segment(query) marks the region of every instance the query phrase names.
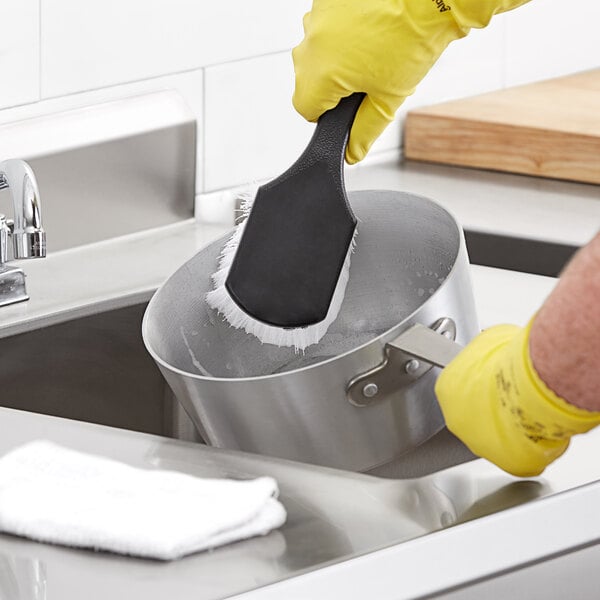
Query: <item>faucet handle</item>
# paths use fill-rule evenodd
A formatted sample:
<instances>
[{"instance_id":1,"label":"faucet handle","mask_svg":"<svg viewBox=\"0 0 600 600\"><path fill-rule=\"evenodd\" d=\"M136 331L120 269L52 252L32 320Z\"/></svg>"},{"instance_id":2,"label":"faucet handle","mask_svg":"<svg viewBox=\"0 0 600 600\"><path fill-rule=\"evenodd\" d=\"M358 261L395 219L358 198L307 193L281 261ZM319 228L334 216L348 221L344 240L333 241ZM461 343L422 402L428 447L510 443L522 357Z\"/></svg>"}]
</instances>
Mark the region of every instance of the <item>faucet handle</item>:
<instances>
[{"instance_id":1,"label":"faucet handle","mask_svg":"<svg viewBox=\"0 0 600 600\"><path fill-rule=\"evenodd\" d=\"M10 159L0 163L0 189L10 187L12 193L14 209L14 223L11 229L13 241L13 253L15 259L46 257L46 235L42 227L41 218L40 196L34 172L26 162L18 159Z\"/></svg>"},{"instance_id":2,"label":"faucet handle","mask_svg":"<svg viewBox=\"0 0 600 600\"><path fill-rule=\"evenodd\" d=\"M5 264L9 259L9 237L12 237L14 259L44 257L46 253L46 242L45 233L42 227L39 192L35 176L30 166L22 160L11 159L0 162L0 189L9 188L13 200L14 222L0 213L0 307L28 300L26 289L25 274L21 268Z\"/></svg>"}]
</instances>

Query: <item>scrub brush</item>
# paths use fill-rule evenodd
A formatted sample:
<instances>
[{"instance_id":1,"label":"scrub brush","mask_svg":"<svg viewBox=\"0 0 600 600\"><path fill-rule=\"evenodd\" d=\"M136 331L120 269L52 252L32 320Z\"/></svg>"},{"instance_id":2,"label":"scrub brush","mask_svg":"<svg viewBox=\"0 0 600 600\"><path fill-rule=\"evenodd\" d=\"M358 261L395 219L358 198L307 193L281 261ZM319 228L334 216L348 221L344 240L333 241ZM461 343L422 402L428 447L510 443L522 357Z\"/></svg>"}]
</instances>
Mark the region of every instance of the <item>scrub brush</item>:
<instances>
[{"instance_id":1,"label":"scrub brush","mask_svg":"<svg viewBox=\"0 0 600 600\"><path fill-rule=\"evenodd\" d=\"M239 224L221 253L218 270L213 276L214 289L207 294L207 304L222 314L231 325L257 337L261 342L303 350L321 339L339 313L347 284L357 221L348 203L344 182L344 155L350 129L364 94L356 93L341 100L337 106L320 117L312 139L298 160L285 172L274 180L259 187L254 199L247 199L242 208L247 212L247 218Z\"/></svg>"}]
</instances>

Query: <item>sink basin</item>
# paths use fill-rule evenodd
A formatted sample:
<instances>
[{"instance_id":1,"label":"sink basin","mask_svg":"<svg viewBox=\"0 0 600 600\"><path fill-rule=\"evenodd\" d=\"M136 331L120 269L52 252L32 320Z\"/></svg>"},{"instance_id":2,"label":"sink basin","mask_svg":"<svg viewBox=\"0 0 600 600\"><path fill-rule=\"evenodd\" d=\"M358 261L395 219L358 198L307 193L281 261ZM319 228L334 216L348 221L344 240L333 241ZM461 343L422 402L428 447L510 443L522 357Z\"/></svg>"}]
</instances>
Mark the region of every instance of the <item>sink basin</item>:
<instances>
[{"instance_id":1,"label":"sink basin","mask_svg":"<svg viewBox=\"0 0 600 600\"><path fill-rule=\"evenodd\" d=\"M146 303L75 319L59 324L0 339L0 387L3 391L1 406L192 441L202 441L193 425L174 397L144 346L141 336L141 323ZM422 476L472 459L470 452L445 429L429 441L393 462L375 469L372 473L381 477L402 478Z\"/></svg>"},{"instance_id":2,"label":"sink basin","mask_svg":"<svg viewBox=\"0 0 600 600\"><path fill-rule=\"evenodd\" d=\"M1 406L150 433L192 440L196 439L193 427L180 410L157 368L145 350L140 333L145 303L68 321L63 323L0 339L0 387L2 391Z\"/></svg>"}]
</instances>

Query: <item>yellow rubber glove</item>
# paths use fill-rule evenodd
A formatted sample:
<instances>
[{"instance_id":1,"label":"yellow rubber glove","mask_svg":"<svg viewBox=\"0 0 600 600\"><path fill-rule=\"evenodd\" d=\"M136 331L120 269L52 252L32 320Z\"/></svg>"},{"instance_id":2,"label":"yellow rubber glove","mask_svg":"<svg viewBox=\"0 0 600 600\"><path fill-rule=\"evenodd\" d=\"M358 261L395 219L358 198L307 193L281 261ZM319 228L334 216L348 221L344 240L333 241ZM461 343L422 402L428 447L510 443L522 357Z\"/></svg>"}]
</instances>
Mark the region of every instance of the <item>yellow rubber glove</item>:
<instances>
[{"instance_id":1,"label":"yellow rubber glove","mask_svg":"<svg viewBox=\"0 0 600 600\"><path fill-rule=\"evenodd\" d=\"M394 117L396 111L430 69L450 42L466 35L472 27L485 27L494 14L520 6L529 0L314 0L312 10L304 16L305 39L293 51L296 85L293 101L296 110L309 121L316 121L321 114L337 105L340 99L354 92L365 92L367 95L355 118L346 153L347 162L354 163L362 160L375 140Z\"/></svg>"},{"instance_id":2,"label":"yellow rubber glove","mask_svg":"<svg viewBox=\"0 0 600 600\"><path fill-rule=\"evenodd\" d=\"M529 337L531 323L525 328L509 325L499 325L486 330L468 344L462 352L443 370L436 384L436 394L449 429L477 455L486 458L511 474L523 477L538 475L566 450L573 435L585 432L600 424L600 412L592 412L575 407L553 393L540 378L534 368L529 353Z\"/></svg>"}]
</instances>

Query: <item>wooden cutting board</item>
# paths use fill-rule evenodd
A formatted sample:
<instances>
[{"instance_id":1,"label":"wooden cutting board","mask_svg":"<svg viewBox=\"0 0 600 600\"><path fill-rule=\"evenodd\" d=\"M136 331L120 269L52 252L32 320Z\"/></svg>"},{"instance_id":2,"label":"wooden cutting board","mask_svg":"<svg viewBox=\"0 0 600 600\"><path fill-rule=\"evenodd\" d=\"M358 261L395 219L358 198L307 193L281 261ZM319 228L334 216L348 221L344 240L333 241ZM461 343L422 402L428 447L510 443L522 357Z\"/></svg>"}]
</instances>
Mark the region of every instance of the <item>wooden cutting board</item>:
<instances>
[{"instance_id":1,"label":"wooden cutting board","mask_svg":"<svg viewBox=\"0 0 600 600\"><path fill-rule=\"evenodd\" d=\"M445 103L408 112L405 128L405 157L412 159L600 184L600 68L591 71Z\"/></svg>"}]
</instances>

